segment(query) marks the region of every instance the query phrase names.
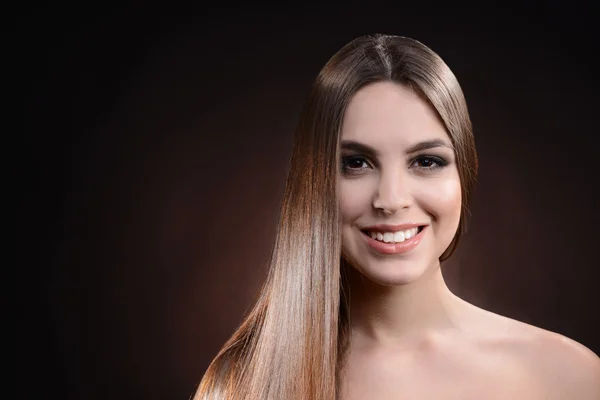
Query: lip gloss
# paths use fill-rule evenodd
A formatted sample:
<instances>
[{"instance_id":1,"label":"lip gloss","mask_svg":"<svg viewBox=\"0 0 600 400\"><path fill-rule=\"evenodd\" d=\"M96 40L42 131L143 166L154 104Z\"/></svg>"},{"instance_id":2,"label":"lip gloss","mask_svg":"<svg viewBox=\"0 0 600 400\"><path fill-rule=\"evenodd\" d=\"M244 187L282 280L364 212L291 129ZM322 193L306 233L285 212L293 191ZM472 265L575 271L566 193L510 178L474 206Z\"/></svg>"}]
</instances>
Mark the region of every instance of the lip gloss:
<instances>
[{"instance_id":1,"label":"lip gloss","mask_svg":"<svg viewBox=\"0 0 600 400\"><path fill-rule=\"evenodd\" d=\"M367 243L370 247L383 254L400 254L408 252L416 248L422 239L424 234L428 227L429 226L424 226L418 234L411 238L399 243L387 243L373 239L367 234L363 232L361 232Z\"/></svg>"}]
</instances>

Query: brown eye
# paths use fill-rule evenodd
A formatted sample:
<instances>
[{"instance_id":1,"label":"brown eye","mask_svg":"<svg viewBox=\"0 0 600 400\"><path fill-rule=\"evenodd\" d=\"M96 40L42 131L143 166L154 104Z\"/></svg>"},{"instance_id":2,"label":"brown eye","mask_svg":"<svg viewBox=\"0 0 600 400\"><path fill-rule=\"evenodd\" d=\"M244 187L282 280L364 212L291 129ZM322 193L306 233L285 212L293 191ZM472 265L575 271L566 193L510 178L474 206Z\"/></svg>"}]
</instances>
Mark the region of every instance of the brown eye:
<instances>
[{"instance_id":1,"label":"brown eye","mask_svg":"<svg viewBox=\"0 0 600 400\"><path fill-rule=\"evenodd\" d=\"M371 167L365 157L359 156L348 156L342 158L341 167L343 172L350 173L360 173L360 171L366 168Z\"/></svg>"},{"instance_id":2,"label":"brown eye","mask_svg":"<svg viewBox=\"0 0 600 400\"><path fill-rule=\"evenodd\" d=\"M414 160L413 164L417 168L426 170L430 170L440 168L448 165L448 162L441 158L436 156L420 156Z\"/></svg>"},{"instance_id":3,"label":"brown eye","mask_svg":"<svg viewBox=\"0 0 600 400\"><path fill-rule=\"evenodd\" d=\"M350 161L349 159L347 166L351 168L359 168L365 164L364 160L356 159L351 159Z\"/></svg>"},{"instance_id":4,"label":"brown eye","mask_svg":"<svg viewBox=\"0 0 600 400\"><path fill-rule=\"evenodd\" d=\"M428 158L424 158L424 159L417 161L419 162L421 167L424 167L429 168L435 165L435 163L432 159Z\"/></svg>"}]
</instances>

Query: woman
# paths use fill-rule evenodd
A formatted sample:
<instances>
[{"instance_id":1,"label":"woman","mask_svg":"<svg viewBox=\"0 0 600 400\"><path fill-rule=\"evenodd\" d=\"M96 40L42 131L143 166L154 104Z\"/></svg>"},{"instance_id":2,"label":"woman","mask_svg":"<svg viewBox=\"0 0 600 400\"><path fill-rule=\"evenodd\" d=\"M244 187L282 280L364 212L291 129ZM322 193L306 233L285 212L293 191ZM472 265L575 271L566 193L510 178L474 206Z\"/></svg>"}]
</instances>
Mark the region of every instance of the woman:
<instances>
[{"instance_id":1,"label":"woman","mask_svg":"<svg viewBox=\"0 0 600 400\"><path fill-rule=\"evenodd\" d=\"M499 399L600 398L600 359L589 349L560 335L488 312L457 298L446 286L439 265L452 254L465 227L467 203L477 171L477 159L466 102L456 78L439 56L418 41L399 36L371 35L355 39L338 51L320 71L303 111L296 134L269 274L254 308L212 362L198 388L194 399Z\"/></svg>"}]
</instances>

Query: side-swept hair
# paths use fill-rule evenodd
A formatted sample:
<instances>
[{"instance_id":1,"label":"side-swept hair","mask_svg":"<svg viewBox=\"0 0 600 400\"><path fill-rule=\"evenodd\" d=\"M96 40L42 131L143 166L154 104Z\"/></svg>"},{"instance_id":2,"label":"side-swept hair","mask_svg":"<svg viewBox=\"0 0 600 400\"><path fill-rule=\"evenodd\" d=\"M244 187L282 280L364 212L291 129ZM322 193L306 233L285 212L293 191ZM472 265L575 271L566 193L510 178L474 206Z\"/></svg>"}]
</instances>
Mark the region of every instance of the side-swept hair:
<instances>
[{"instance_id":1,"label":"side-swept hair","mask_svg":"<svg viewBox=\"0 0 600 400\"><path fill-rule=\"evenodd\" d=\"M336 400L339 366L348 340L348 307L344 294L346 290L341 278L341 236L337 192L337 179L340 164L339 137L345 111L352 97L361 88L373 82L389 81L404 85L420 93L436 111L445 126L454 148L461 185L462 203L461 221L454 238L439 260L444 261L453 253L466 224L468 198L477 173L477 160L471 124L463 92L454 74L438 55L422 43L406 37L378 34L358 37L342 47L324 66L315 80L301 114L294 140L291 158L268 275L255 305L209 366L195 394L194 399L295 400Z\"/></svg>"}]
</instances>

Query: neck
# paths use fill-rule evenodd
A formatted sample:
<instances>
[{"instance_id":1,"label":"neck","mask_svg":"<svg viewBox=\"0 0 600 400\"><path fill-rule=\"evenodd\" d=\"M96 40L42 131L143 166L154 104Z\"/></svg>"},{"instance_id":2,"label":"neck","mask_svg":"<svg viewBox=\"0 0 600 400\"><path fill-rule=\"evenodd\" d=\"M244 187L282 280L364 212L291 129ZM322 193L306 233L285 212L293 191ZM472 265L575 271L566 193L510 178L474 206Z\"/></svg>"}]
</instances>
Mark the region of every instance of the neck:
<instances>
[{"instance_id":1,"label":"neck","mask_svg":"<svg viewBox=\"0 0 600 400\"><path fill-rule=\"evenodd\" d=\"M363 343L380 344L397 343L415 343L420 342L435 335L458 329L461 315L465 312L464 302L451 292L444 281L439 262L417 281L409 284L394 286L382 286L371 281L353 268L349 268L348 275L348 282L350 289L350 327L353 340L357 340Z\"/></svg>"}]
</instances>

